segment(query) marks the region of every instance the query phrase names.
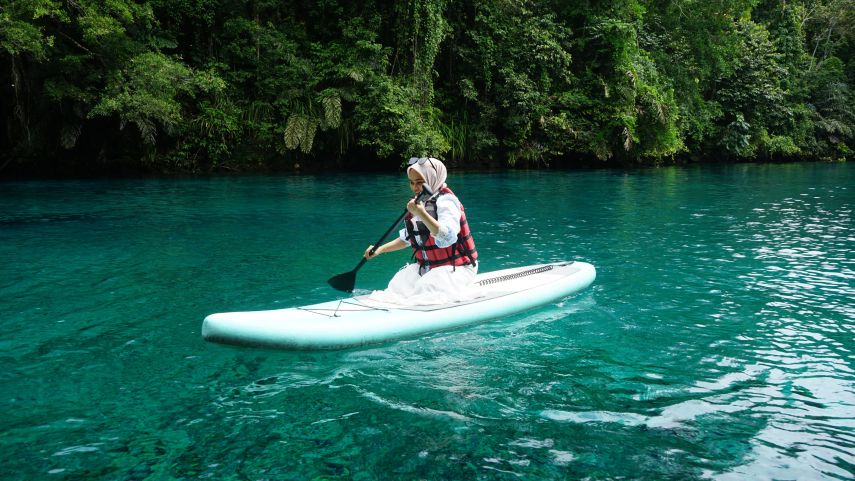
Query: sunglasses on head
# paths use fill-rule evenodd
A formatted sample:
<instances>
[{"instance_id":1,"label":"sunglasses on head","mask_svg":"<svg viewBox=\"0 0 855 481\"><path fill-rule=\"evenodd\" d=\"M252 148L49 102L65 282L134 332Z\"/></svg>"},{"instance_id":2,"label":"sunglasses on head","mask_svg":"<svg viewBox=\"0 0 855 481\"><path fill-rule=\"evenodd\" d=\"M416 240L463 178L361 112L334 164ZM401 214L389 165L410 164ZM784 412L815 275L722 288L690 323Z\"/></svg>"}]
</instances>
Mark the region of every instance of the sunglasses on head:
<instances>
[{"instance_id":1,"label":"sunglasses on head","mask_svg":"<svg viewBox=\"0 0 855 481\"><path fill-rule=\"evenodd\" d=\"M437 172L437 168L432 161L434 159L427 157L423 157L419 158L413 157L408 160L408 165L411 166L415 164L423 165L424 164L429 163L432 168Z\"/></svg>"}]
</instances>

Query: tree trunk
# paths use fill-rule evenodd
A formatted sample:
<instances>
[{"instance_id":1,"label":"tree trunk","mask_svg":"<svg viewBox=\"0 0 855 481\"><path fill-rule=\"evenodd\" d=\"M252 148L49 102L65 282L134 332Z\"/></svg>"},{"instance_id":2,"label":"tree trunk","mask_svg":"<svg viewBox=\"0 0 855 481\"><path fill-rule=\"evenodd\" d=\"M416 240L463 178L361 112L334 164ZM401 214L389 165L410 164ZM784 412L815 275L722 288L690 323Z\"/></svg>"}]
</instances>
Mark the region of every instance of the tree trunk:
<instances>
[{"instance_id":1,"label":"tree trunk","mask_svg":"<svg viewBox=\"0 0 855 481\"><path fill-rule=\"evenodd\" d=\"M29 127L29 118L27 104L27 95L24 76L19 63L14 55L12 55L11 70L12 83L14 94L14 105L13 109L14 117L18 120L21 132L28 148L32 146L31 133Z\"/></svg>"}]
</instances>

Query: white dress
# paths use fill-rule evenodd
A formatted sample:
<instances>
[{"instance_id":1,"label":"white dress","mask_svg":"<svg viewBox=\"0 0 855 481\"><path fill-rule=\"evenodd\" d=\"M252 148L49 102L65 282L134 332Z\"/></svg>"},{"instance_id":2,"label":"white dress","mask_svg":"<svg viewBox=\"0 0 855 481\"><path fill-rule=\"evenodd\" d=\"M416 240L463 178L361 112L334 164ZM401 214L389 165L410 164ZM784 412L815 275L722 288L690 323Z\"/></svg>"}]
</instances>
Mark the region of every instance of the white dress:
<instances>
[{"instance_id":1,"label":"white dress","mask_svg":"<svg viewBox=\"0 0 855 481\"><path fill-rule=\"evenodd\" d=\"M442 304L466 301L479 296L479 290L472 282L477 273L477 266L444 266L434 267L422 275L419 274L419 263L414 263L406 266L397 272L385 290L375 291L369 296L370 300L385 303L403 305L421 305ZM455 243L460 230L461 204L453 194L446 194L437 197L437 221L440 227L435 239L436 245L441 248L449 247ZM406 229L400 229L399 238L409 244ZM412 222L421 221L420 217L414 215Z\"/></svg>"}]
</instances>

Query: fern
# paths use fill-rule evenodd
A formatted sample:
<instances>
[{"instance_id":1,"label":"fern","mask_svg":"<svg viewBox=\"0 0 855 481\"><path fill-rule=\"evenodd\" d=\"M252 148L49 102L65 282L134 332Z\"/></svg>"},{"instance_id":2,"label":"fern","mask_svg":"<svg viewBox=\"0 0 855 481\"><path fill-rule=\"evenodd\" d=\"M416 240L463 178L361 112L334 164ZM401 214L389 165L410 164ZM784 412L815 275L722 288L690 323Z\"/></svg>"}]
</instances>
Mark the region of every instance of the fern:
<instances>
[{"instance_id":1,"label":"fern","mask_svg":"<svg viewBox=\"0 0 855 481\"><path fill-rule=\"evenodd\" d=\"M324 111L324 129L329 128L337 128L341 123L341 117L342 109L341 98L335 94L323 96L321 100Z\"/></svg>"}]
</instances>

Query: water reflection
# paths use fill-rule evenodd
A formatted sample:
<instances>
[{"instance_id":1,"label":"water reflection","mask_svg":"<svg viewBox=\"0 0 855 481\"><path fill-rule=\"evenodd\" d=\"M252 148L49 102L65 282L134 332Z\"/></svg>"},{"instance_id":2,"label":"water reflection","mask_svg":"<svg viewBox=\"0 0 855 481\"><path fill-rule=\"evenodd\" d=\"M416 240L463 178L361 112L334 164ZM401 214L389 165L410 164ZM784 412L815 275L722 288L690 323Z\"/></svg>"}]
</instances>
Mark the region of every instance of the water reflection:
<instances>
[{"instance_id":1,"label":"water reflection","mask_svg":"<svg viewBox=\"0 0 855 481\"><path fill-rule=\"evenodd\" d=\"M781 479L831 479L851 476L855 438L852 431L831 426L855 427L852 412L855 405L855 372L852 368L851 341L855 318L851 301L855 296L853 285L853 240L848 234L851 228L851 208L847 203L832 210L825 205L828 199L850 195L847 187L833 186L822 192L811 192L754 207L743 228L730 230L736 243L753 262L741 270L739 278L755 306L755 326L740 337L747 359L769 370L762 385L747 389L728 401L732 403L749 401L753 413L765 416L770 422L752 438L751 449L745 464L717 477L721 479Z\"/></svg>"}]
</instances>

